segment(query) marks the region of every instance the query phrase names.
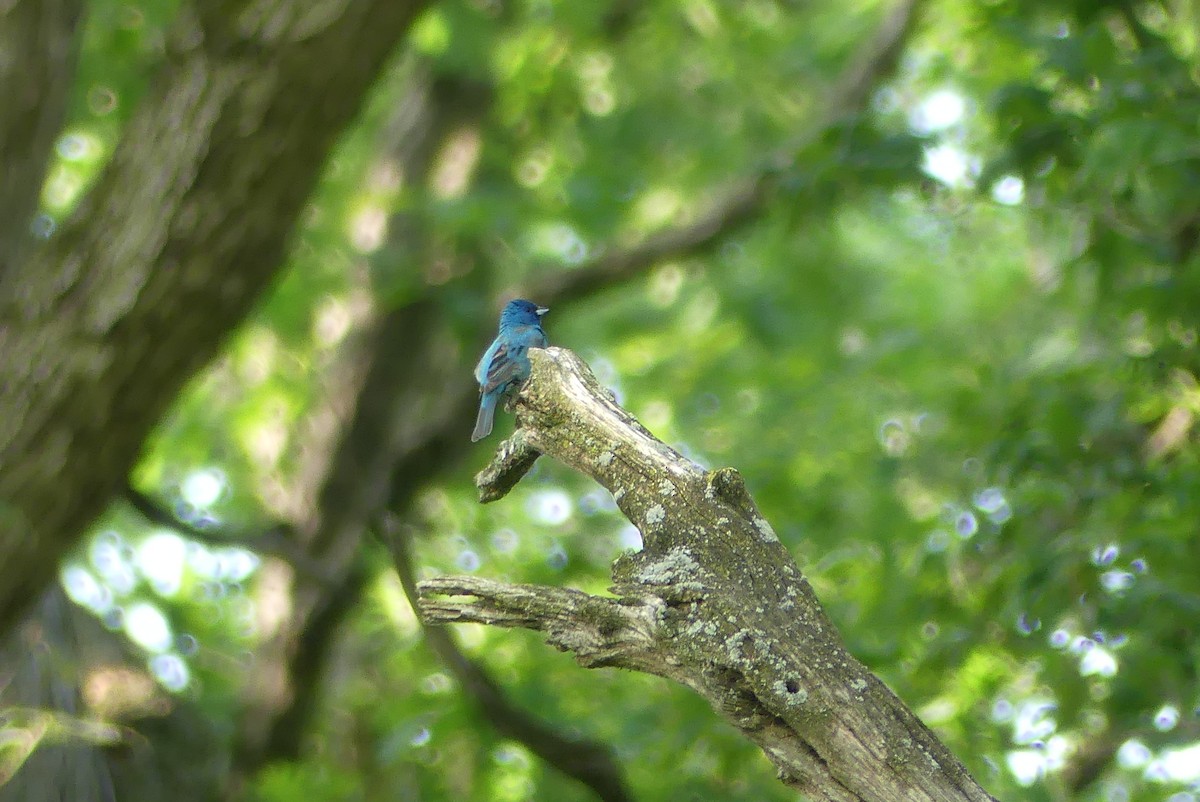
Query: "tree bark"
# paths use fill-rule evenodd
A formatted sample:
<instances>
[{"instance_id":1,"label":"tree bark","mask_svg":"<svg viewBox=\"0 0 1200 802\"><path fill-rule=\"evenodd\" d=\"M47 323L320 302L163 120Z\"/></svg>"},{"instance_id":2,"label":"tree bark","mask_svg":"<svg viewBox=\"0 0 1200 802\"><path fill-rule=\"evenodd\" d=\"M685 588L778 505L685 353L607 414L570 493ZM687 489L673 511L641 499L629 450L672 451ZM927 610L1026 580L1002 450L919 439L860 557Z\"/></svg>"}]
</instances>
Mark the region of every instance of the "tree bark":
<instances>
[{"instance_id":1,"label":"tree bark","mask_svg":"<svg viewBox=\"0 0 1200 802\"><path fill-rule=\"evenodd\" d=\"M0 5L0 120L0 157L3 161L3 179L0 183L0 280L25 256L31 244L31 223L37 209L47 167L54 144L65 118L69 91L74 77L78 32L82 16L82 0L12 0Z\"/></svg>"},{"instance_id":2,"label":"tree bark","mask_svg":"<svg viewBox=\"0 0 1200 802\"><path fill-rule=\"evenodd\" d=\"M46 738L45 725L21 727L14 719L19 708L37 712L36 719L48 720L57 715L87 717L77 680L84 667L93 664L97 652L106 652L102 639L107 635L90 615L70 601L60 587L52 587L43 595L28 618L0 643L0 732L13 742L28 740L31 752L10 777L7 766L0 760L0 802L56 802L67 799L82 802L109 802L115 797L105 754L96 744L76 737ZM3 751L3 758L11 758L15 750L11 741Z\"/></svg>"},{"instance_id":3,"label":"tree bark","mask_svg":"<svg viewBox=\"0 0 1200 802\"><path fill-rule=\"evenodd\" d=\"M541 630L556 647L570 651L587 667L615 666L654 674L681 682L705 697L719 714L755 742L778 767L781 778L814 800L890 802L914 800L979 802L992 799L941 742L879 679L849 654L799 569L747 492L739 474L730 467L707 472L657 440L613 400L578 357L562 348L533 351L533 375L516 402L519 431L501 446L492 464L476 478L484 501L505 495L544 453L590 476L611 492L622 512L643 533L643 550L618 559L613 568L615 598L590 596L576 590L500 583L476 577L446 577L422 583L422 614L431 622L465 621Z\"/></svg>"},{"instance_id":4,"label":"tree bark","mask_svg":"<svg viewBox=\"0 0 1200 802\"><path fill-rule=\"evenodd\" d=\"M0 554L0 632L8 629L54 574L59 561L123 483L145 437L185 381L214 355L227 333L242 320L280 266L291 233L338 134L351 121L378 71L425 3L420 0L273 0L198 5L204 16L194 19L187 11L173 33L168 61L145 102L135 113L104 174L62 234L0 275Z\"/></svg>"}]
</instances>

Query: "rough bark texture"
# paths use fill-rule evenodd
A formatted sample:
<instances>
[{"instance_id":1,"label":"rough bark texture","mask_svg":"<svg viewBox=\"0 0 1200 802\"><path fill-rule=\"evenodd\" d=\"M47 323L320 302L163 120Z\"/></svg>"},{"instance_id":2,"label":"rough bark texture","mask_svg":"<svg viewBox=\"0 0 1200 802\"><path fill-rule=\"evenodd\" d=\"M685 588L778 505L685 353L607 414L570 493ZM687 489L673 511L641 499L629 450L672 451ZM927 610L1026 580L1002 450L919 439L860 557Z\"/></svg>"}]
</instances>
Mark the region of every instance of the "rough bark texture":
<instances>
[{"instance_id":1,"label":"rough bark texture","mask_svg":"<svg viewBox=\"0 0 1200 802\"><path fill-rule=\"evenodd\" d=\"M422 613L430 622L468 621L541 630L557 647L573 652L582 665L623 667L674 679L702 694L723 717L761 747L779 769L781 778L814 800L894 802L901 800L990 800L962 765L892 692L849 653L792 558L758 510L735 469L705 471L653 437L600 387L588 368L571 351L553 348L533 352L534 374L516 403L519 431L501 447L492 466L477 478L483 496L494 498L530 468L537 453L549 455L590 476L611 492L619 508L641 530L645 548L614 563L614 598L594 597L574 590L504 584L476 577L449 577L422 583Z\"/></svg>"},{"instance_id":2,"label":"rough bark texture","mask_svg":"<svg viewBox=\"0 0 1200 802\"><path fill-rule=\"evenodd\" d=\"M167 65L130 123L105 173L61 235L0 276L0 554L0 631L7 629L53 574L60 559L124 481L145 436L187 378L210 359L227 333L240 321L279 268L290 235L337 135L354 116L371 82L424 3L417 0L266 0L199 5L206 17L179 21Z\"/></svg>"},{"instance_id":3,"label":"rough bark texture","mask_svg":"<svg viewBox=\"0 0 1200 802\"><path fill-rule=\"evenodd\" d=\"M31 243L31 222L37 208L48 162L57 135L64 121L68 92L73 77L79 24L82 17L82 0L10 0L0 3L0 112L0 157L3 161L3 178L0 182L0 280L26 253Z\"/></svg>"},{"instance_id":4,"label":"rough bark texture","mask_svg":"<svg viewBox=\"0 0 1200 802\"><path fill-rule=\"evenodd\" d=\"M189 800L235 798L239 781L219 790L222 779L232 775L243 780L266 764L293 758L300 752L298 737L307 732L320 686L320 673L330 649L330 635L340 619L333 613L346 610L347 557L362 546L362 536L385 507L405 516L417 488L454 469L470 451L468 433L478 395L463 360L476 356L454 350L463 334L447 310L460 306L464 287L451 284L429 289L427 296L412 305L390 311L370 336L370 366L352 425L348 427L317 511L319 522L294 521L292 527L312 536L312 542L292 540L271 530L269 543L256 536L245 545L282 557L296 569L300 584L322 587L318 599L298 609L292 644L281 653L291 691L282 708L254 708L245 718L232 759L225 743L228 735L186 702L135 723L146 741L131 753L107 755L117 798ZM758 218L771 203L774 167L765 176L752 176L725 193L715 189L712 209L677 229L661 232L630 248L601 248L593 262L570 272L548 272L522 291L562 311L562 307L593 292L637 278L662 259L709 251ZM507 736L521 740L550 763L590 784L602 799L620 799L627 795L618 768L610 763L604 746L556 733L504 699L481 666L465 661L446 631L430 642L479 704L487 720ZM269 22L270 14L223 23L245 3L197 4L198 9L212 8L215 25L185 27L173 47L173 64L160 78L147 103L160 105L176 93L189 65L223 64L225 69L280 68L273 47L289 45L286 35L256 50L250 28L238 28L242 33L205 43L201 33ZM828 113L816 121L804 141L816 141L822 133L862 109L846 101L862 101L887 74L913 18L914 0L900 0L877 39L867 45L845 74L855 79L839 81ZM105 226L124 216L139 226L188 226L188 218L170 207L156 208L152 196L132 211L108 210ZM267 280L269 267L252 261L238 266L214 260L206 269L225 271L212 277L213 287L200 290L214 292L226 271L253 270L253 286ZM279 86L297 86L297 96L313 115L331 107L311 92L321 90L315 77L307 86L281 75ZM173 303L170 310L195 337L198 316L229 314L222 306L192 308ZM275 177L280 170L298 169L308 175L319 165L319 158L284 165L282 154L263 181L282 181L296 188L304 183L296 176ZM0 292L0 341L9 335L6 331L23 307L13 300L13 285ZM402 226L393 221L394 237L412 249L424 230L419 220ZM89 207L103 209L117 197L112 187L125 186L110 176L102 183ZM204 231L244 236L238 213L232 204L227 221L212 224ZM135 490L126 494L134 505L162 525L176 526ZM418 386L403 379L401 366L420 362L424 375L436 377ZM183 162L191 157L197 178L213 168L184 153L163 169L188 172ZM328 72L347 70L363 54L356 53L327 59ZM247 158L264 158L265 141L250 129L242 141L253 150ZM130 354L130 364L146 357L161 331L149 331L146 340ZM427 138L406 128L398 150L425 147ZM113 229L114 245L129 248L132 238L150 239L150 231L128 233ZM108 374L149 387L163 369L158 365L151 374L134 378L114 370ZM152 158L134 159L136 143L125 144L122 158L147 170ZM183 115L173 119L189 150L196 147L188 130ZM107 423L115 438L140 429L110 419ZM160 383L153 402L166 404L176 388ZM398 263L423 264L421 254L398 256L389 250L388 258ZM71 495L66 482L83 473L82 466L73 465L74 470L62 475L61 495ZM163 159L171 132L160 126L157 158ZM50 8L54 0L18 0L25 9ZM83 226L93 225L86 214L67 230L78 239ZM404 337L410 347L401 362L396 355L396 337ZM310 41L308 51L318 60L332 53L333 45L317 50ZM224 214L218 200L209 198L204 215ZM138 119L144 132L154 115L144 108ZM10 373L4 372L0 399L8 399ZM239 104L271 100L244 92ZM313 1L314 15L338 4ZM434 97L439 103L454 96L440 86ZM232 243L219 243L214 253L234 253ZM283 8L279 0L263 0L258 8ZM791 162L798 147L793 143L781 149ZM64 285L76 281L101 282L99 277L73 279L65 273ZM231 143L211 145L230 159ZM189 280L205 284L204 271L193 271ZM485 344L491 333L482 328L474 339ZM63 246L55 252L61 256L82 246ZM106 260L106 276L115 274L117 266ZM219 181L208 180L208 191L219 192ZM51 265L56 257L43 255L39 265ZM131 331L120 342L125 349L136 332ZM80 310L85 298L77 295L72 308ZM83 346L95 348L94 338L82 337ZM373 49L379 40L370 35L363 40ZM0 259L4 258L7 243L0 237ZM407 165L418 160L401 154L398 158ZM204 236L187 237L201 248ZM8 508L0 494L0 519ZM0 439L0 450L8 457L7 441ZM142 279L148 279L147 268L136 266ZM0 523L0 545L5 545L4 525ZM166 192L165 187L148 187L146 192ZM342 79L329 74L330 86ZM244 194L245 188L236 184L230 188ZM10 370L0 354L0 369ZM414 103L407 115L420 113ZM172 262L159 260L154 269ZM292 200L300 204L299 189ZM163 171L163 181L174 181Z\"/></svg>"},{"instance_id":5,"label":"rough bark texture","mask_svg":"<svg viewBox=\"0 0 1200 802\"><path fill-rule=\"evenodd\" d=\"M92 658L100 624L66 598L60 587L48 589L27 621L0 645L0 708L4 709L0 725L7 739L31 739L30 748L36 747L10 779L3 764L13 756L14 744L7 744L0 762L0 802L56 802L63 799L78 802L109 802L115 795L103 751L82 738L47 738L44 726L22 726L14 720L16 708L36 709L43 718L54 715L51 711L75 717L86 716L76 679L78 669Z\"/></svg>"}]
</instances>

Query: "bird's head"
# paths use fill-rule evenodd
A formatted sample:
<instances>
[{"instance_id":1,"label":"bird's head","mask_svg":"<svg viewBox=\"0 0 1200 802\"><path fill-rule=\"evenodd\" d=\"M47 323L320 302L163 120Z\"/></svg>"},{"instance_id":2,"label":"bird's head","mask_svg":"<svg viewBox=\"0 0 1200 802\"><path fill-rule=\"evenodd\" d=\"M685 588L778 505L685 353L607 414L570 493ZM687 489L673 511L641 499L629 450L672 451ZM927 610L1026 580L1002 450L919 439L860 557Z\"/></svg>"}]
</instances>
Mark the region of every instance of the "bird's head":
<instances>
[{"instance_id":1,"label":"bird's head","mask_svg":"<svg viewBox=\"0 0 1200 802\"><path fill-rule=\"evenodd\" d=\"M522 299L516 299L509 302L502 312L500 322L501 326L509 326L539 324L541 316L548 312L548 308L542 307L528 300Z\"/></svg>"}]
</instances>

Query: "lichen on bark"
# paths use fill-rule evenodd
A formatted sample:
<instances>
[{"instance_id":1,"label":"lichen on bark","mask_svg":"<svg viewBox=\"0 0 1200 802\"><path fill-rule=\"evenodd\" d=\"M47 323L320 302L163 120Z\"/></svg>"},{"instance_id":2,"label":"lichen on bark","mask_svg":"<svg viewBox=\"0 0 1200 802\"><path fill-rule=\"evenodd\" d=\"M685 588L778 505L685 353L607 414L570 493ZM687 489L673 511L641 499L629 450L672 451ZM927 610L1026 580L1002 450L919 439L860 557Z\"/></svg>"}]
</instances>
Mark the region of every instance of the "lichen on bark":
<instances>
[{"instance_id":1,"label":"lichen on bark","mask_svg":"<svg viewBox=\"0 0 1200 802\"><path fill-rule=\"evenodd\" d=\"M552 645L572 652L585 667L618 666L678 680L706 698L718 713L762 748L785 782L820 800L969 800L979 802L991 799L935 735L876 677L848 652L805 578L749 494L740 473L730 467L707 472L657 439L613 399L579 358L567 349L551 348L532 352L533 374L514 404L519 428L476 479L484 502L503 498L541 455L553 457L589 476L611 492L620 510L642 532L643 549L620 557L613 565L613 599L560 588L506 584L474 577L446 577L422 583L421 613L429 622L469 621L543 631Z\"/></svg>"}]
</instances>

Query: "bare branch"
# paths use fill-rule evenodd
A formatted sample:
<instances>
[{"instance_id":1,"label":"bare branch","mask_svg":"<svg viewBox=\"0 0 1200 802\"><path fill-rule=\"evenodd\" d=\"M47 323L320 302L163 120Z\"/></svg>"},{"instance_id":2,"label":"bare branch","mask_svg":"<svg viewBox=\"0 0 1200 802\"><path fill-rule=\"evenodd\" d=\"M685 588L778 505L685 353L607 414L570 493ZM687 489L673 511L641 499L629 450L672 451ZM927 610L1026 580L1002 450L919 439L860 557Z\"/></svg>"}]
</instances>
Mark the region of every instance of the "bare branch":
<instances>
[{"instance_id":1,"label":"bare branch","mask_svg":"<svg viewBox=\"0 0 1200 802\"><path fill-rule=\"evenodd\" d=\"M826 125L839 119L861 113L866 107L874 91L884 79L892 74L918 20L925 0L900 0L887 14L873 38L864 44L834 85L827 108Z\"/></svg>"},{"instance_id":2,"label":"bare branch","mask_svg":"<svg viewBox=\"0 0 1200 802\"><path fill-rule=\"evenodd\" d=\"M817 142L832 128L863 113L876 89L891 75L918 20L924 0L900 0L887 14L873 37L861 47L835 82L827 100L805 130L766 159L762 173L733 182L725 191L712 193L719 198L690 223L653 234L629 248L603 251L595 258L573 270L547 274L527 289L528 295L548 305L585 296L597 290L616 285L666 259L681 258L709 249L758 218L771 197L782 170L803 159L803 151Z\"/></svg>"},{"instance_id":3,"label":"bare branch","mask_svg":"<svg viewBox=\"0 0 1200 802\"><path fill-rule=\"evenodd\" d=\"M769 193L770 180L764 176L746 180L723 196L695 220L686 225L661 231L626 249L614 249L595 258L574 270L551 272L544 275L528 290L528 295L544 303L551 304L586 296L601 289L616 285L667 259L676 259L703 252L759 217Z\"/></svg>"},{"instance_id":4,"label":"bare branch","mask_svg":"<svg viewBox=\"0 0 1200 802\"><path fill-rule=\"evenodd\" d=\"M632 798L619 767L610 750L604 744L558 731L514 704L506 697L501 687L482 666L463 655L450 631L430 624L431 620L422 619L426 642L447 668L453 673L493 727L502 734L522 743L549 765L589 786L603 802L630 802ZM383 538L392 554L396 569L409 602L415 610L420 610L419 591L412 567L410 548L412 528L393 524L384 526Z\"/></svg>"},{"instance_id":5,"label":"bare branch","mask_svg":"<svg viewBox=\"0 0 1200 802\"><path fill-rule=\"evenodd\" d=\"M503 498L533 466L540 454L537 450L532 448L518 428L513 436L501 443L493 460L485 469L476 475L475 481L479 491L479 499L481 503L488 503Z\"/></svg>"},{"instance_id":6,"label":"bare branch","mask_svg":"<svg viewBox=\"0 0 1200 802\"><path fill-rule=\"evenodd\" d=\"M550 643L563 650L572 652L580 663L587 667L616 666L647 671L657 625L658 607L653 603L637 606L564 588L503 583L477 577L459 576L432 579L419 583L421 615L430 623L471 622L511 628L526 628L546 632ZM437 596L469 597L475 601L442 600Z\"/></svg>"},{"instance_id":7,"label":"bare branch","mask_svg":"<svg viewBox=\"0 0 1200 802\"><path fill-rule=\"evenodd\" d=\"M178 517L149 495L126 483L123 495L130 506L151 523L171 529L190 539L208 545L247 548L260 554L278 557L293 566L301 575L322 585L330 585L336 580L330 570L308 554L294 538L293 527L283 524L275 524L264 527L256 533L234 531L221 527L199 527Z\"/></svg>"},{"instance_id":8,"label":"bare branch","mask_svg":"<svg viewBox=\"0 0 1200 802\"><path fill-rule=\"evenodd\" d=\"M595 597L573 590L504 584L474 577L443 578L422 583L421 613L431 621L461 620L544 631L552 644L571 651L586 666L615 665L653 673L684 683L705 697L722 716L760 746L780 770L783 779L817 800L970 800L991 800L946 748L886 686L849 653L792 558L758 510L735 469L705 471L652 436L612 399L581 360L566 349L532 350L533 374L516 401L520 442L514 451L537 450L590 476L610 491L624 515L643 533L644 550L618 559L613 570L615 599ZM514 482L513 447L503 446L487 478L498 485Z\"/></svg>"}]
</instances>

